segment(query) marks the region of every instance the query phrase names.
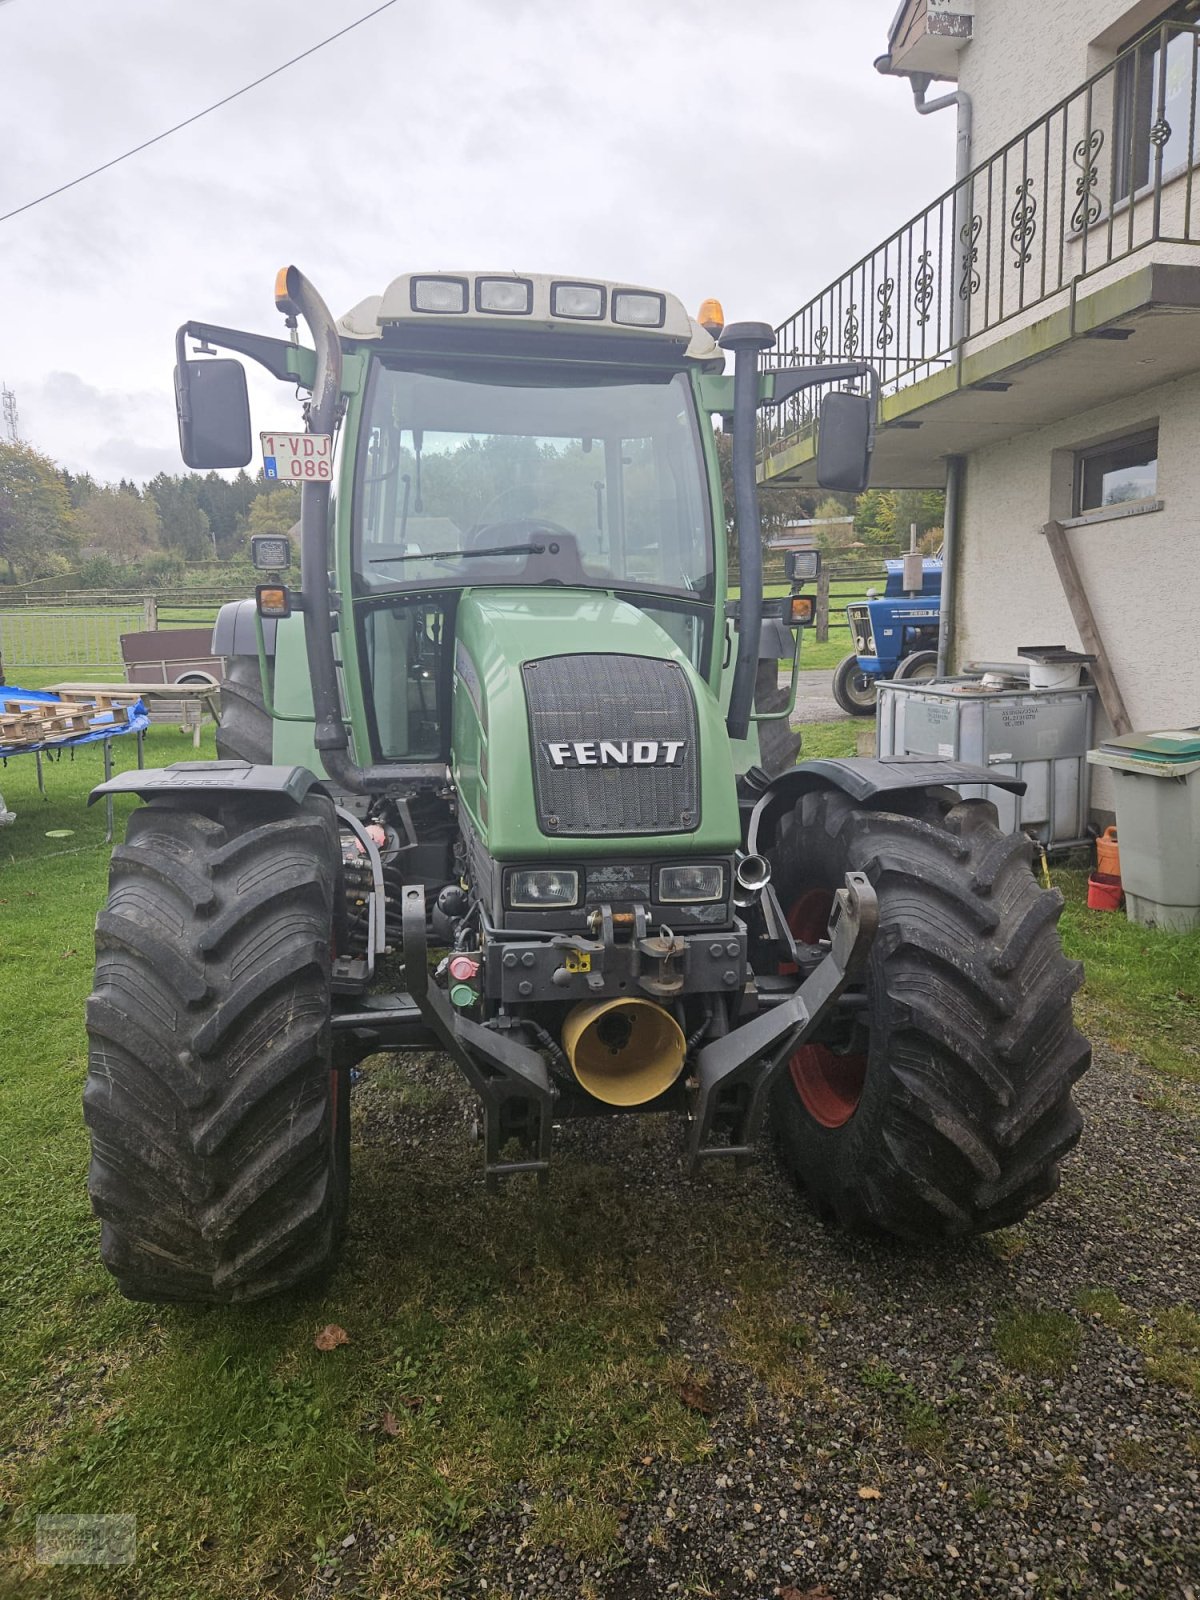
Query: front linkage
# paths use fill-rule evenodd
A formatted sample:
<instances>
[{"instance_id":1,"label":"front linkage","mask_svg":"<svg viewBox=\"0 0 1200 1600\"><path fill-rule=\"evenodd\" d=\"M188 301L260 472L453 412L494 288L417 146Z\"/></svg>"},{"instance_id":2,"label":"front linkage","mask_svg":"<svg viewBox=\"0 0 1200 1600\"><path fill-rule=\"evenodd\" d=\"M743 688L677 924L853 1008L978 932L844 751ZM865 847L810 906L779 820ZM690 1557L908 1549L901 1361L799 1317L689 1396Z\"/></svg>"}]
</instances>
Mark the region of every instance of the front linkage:
<instances>
[{"instance_id":1,"label":"front linkage","mask_svg":"<svg viewBox=\"0 0 1200 1600\"><path fill-rule=\"evenodd\" d=\"M682 1080L683 1102L690 1118L689 1163L693 1173L704 1159L723 1156L743 1161L752 1155L775 1079L793 1052L821 1027L848 984L861 974L878 921L876 895L864 874L855 872L837 894L829 925L829 949L796 946L772 898L763 912L804 978L796 987L782 990L749 985L752 1003L765 1008L696 1051L691 1072ZM403 892L403 960L408 994L429 1029L459 1066L482 1102L486 1173L489 1180L516 1172L547 1170L554 1116L613 1110L582 1094L567 1076L567 1063L550 1033L528 1015L498 1015L481 1024L453 1008L445 990L429 980L424 889L408 885ZM742 922L733 935L648 934L644 914L619 938L610 907L601 907L599 940L585 940L564 934L545 941L493 940L479 958L485 991L514 989L523 1004L561 1000L564 977L603 993L633 983L655 997L707 991L718 968L724 989L745 994L747 932ZM542 1052L523 1041L530 1030L564 1072L556 1082ZM515 1136L524 1147L521 1159L504 1160L502 1147Z\"/></svg>"}]
</instances>

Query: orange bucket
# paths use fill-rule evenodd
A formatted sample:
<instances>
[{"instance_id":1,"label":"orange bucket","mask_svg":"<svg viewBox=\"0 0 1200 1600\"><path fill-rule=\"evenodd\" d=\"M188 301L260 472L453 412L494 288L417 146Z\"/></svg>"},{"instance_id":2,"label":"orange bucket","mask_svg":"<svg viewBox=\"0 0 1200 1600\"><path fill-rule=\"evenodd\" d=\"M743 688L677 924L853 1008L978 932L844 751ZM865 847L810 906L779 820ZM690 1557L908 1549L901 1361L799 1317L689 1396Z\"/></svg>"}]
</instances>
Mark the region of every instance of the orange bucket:
<instances>
[{"instance_id":1,"label":"orange bucket","mask_svg":"<svg viewBox=\"0 0 1200 1600\"><path fill-rule=\"evenodd\" d=\"M1123 892L1120 877L1105 873L1095 872L1089 876L1087 902L1089 909L1112 911L1119 910L1123 899Z\"/></svg>"},{"instance_id":2,"label":"orange bucket","mask_svg":"<svg viewBox=\"0 0 1200 1600\"><path fill-rule=\"evenodd\" d=\"M1120 879L1120 860L1117 830L1115 826L1110 826L1096 839L1097 873Z\"/></svg>"}]
</instances>

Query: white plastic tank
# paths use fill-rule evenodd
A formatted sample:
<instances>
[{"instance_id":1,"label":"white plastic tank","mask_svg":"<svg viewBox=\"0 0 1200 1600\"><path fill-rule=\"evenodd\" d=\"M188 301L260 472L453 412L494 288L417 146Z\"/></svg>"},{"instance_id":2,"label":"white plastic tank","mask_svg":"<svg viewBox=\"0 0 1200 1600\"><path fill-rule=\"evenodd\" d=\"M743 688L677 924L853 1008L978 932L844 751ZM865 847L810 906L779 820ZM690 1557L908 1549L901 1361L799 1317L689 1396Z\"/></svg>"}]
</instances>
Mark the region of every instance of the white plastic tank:
<instances>
[{"instance_id":1,"label":"white plastic tank","mask_svg":"<svg viewBox=\"0 0 1200 1600\"><path fill-rule=\"evenodd\" d=\"M1085 757L1092 742L1095 690L1091 685L1064 689L995 688L975 677L880 682L877 705L877 748L880 758L908 755L965 762L1025 781L1028 792L1019 797L987 785L960 787L963 798L985 797L995 804L1003 830L1025 832L1048 848L1086 842L1090 800L1090 768Z\"/></svg>"}]
</instances>

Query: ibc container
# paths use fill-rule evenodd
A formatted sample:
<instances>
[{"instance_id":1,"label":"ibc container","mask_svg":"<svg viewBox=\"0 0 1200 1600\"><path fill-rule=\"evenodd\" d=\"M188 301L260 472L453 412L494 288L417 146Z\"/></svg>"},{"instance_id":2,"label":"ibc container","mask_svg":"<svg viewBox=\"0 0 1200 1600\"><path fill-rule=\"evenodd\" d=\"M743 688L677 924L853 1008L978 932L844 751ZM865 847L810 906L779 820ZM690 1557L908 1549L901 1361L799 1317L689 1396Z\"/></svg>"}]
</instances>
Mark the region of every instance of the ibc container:
<instances>
[{"instance_id":1,"label":"ibc container","mask_svg":"<svg viewBox=\"0 0 1200 1600\"><path fill-rule=\"evenodd\" d=\"M1063 689L985 688L977 677L880 682L877 704L877 747L880 758L907 755L954 760L987 768L1027 783L1027 793L1020 797L990 786L957 786L964 798L985 797L996 806L1002 828L1010 832L1023 831L1047 847L1060 848L1086 842L1090 797L1090 768L1085 758L1091 742L1096 691L1091 685Z\"/></svg>"}]
</instances>

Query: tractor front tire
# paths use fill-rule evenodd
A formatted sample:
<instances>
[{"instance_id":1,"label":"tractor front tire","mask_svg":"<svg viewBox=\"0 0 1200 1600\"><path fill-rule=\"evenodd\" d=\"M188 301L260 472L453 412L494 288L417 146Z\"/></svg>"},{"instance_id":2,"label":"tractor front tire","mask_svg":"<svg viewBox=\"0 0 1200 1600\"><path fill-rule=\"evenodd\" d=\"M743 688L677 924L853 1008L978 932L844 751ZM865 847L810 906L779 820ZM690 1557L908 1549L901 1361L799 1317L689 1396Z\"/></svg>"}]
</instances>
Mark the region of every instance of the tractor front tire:
<instances>
[{"instance_id":1,"label":"tractor front tire","mask_svg":"<svg viewBox=\"0 0 1200 1600\"><path fill-rule=\"evenodd\" d=\"M1071 1001L1083 971L1062 954L1057 925L1062 897L1035 882L1028 839L999 831L992 806L981 800L942 804L922 795L891 800L892 810L857 807L843 793L825 790L806 793L773 853L774 882L795 935L809 943L822 937L835 892L850 869L866 873L878 896L880 923L869 957L860 1008L846 1007L824 1035L798 1048L782 1073L774 1095L774 1117L785 1165L822 1215L852 1229L881 1230L916 1241L974 1235L1014 1223L1057 1190L1060 1161L1076 1142L1082 1126L1070 1090L1090 1062L1090 1046L1073 1025Z\"/></svg>"},{"instance_id":2,"label":"tractor front tire","mask_svg":"<svg viewBox=\"0 0 1200 1600\"><path fill-rule=\"evenodd\" d=\"M220 690L220 716L216 736L218 759L242 761L254 764L272 764L273 722L264 702L258 656L235 655L227 658Z\"/></svg>"},{"instance_id":3,"label":"tractor front tire","mask_svg":"<svg viewBox=\"0 0 1200 1600\"><path fill-rule=\"evenodd\" d=\"M857 655L851 654L841 661L833 674L832 693L839 706L849 715L865 717L874 716L878 694L878 679L866 673L859 667Z\"/></svg>"},{"instance_id":4,"label":"tractor front tire","mask_svg":"<svg viewBox=\"0 0 1200 1600\"><path fill-rule=\"evenodd\" d=\"M247 1302L287 1289L333 1262L347 1210L349 1163L348 1077L332 1067L330 951L338 873L338 834L331 801L312 793L299 806L289 799L184 795L156 798L130 815L125 842L113 851L108 900L97 921L95 988L88 1002L89 1064L83 1104L91 1136L89 1193L101 1226L101 1256L126 1297L154 1301Z\"/></svg>"}]
</instances>

